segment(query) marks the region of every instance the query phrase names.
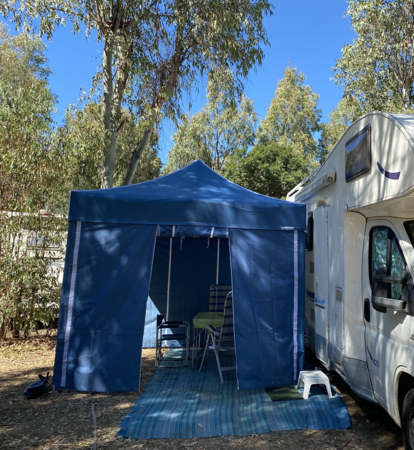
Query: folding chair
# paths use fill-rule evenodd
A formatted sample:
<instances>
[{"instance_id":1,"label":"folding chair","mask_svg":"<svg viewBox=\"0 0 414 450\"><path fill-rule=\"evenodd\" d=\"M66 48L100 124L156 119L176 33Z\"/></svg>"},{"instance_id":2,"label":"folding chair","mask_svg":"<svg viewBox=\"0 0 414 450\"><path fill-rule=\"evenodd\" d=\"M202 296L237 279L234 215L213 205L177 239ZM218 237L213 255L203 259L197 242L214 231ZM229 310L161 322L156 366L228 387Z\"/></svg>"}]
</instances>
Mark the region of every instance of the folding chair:
<instances>
[{"instance_id":1,"label":"folding chair","mask_svg":"<svg viewBox=\"0 0 414 450\"><path fill-rule=\"evenodd\" d=\"M162 359L165 361L160 367L184 367L188 366L189 362L190 331L190 323L183 321L164 321L164 316L160 315L157 315L157 327L156 350L156 356L155 367L159 366ZM162 346L163 342L167 342L169 341L178 341L185 342L185 357L178 357L165 358L162 353ZM179 329L179 328L183 329L183 333L177 334L167 332L173 329ZM181 364L172 364L174 362L176 363L181 361ZM168 364L168 362L172 363Z\"/></svg>"},{"instance_id":2,"label":"folding chair","mask_svg":"<svg viewBox=\"0 0 414 450\"><path fill-rule=\"evenodd\" d=\"M234 338L233 319L232 296L232 292L229 292L225 300L223 322L221 329L219 331L215 328L209 325L205 327L207 334L207 339L201 364L199 370L201 372L205 357L209 347L209 342L211 341L215 354L219 372L221 384L224 384L222 373L223 371L236 370L235 366L222 367L219 356L219 351L225 352L234 351Z\"/></svg>"},{"instance_id":3,"label":"folding chair","mask_svg":"<svg viewBox=\"0 0 414 450\"><path fill-rule=\"evenodd\" d=\"M210 288L210 293L209 312L223 312L225 300L228 294L231 290L231 285L225 285L213 284Z\"/></svg>"},{"instance_id":4,"label":"folding chair","mask_svg":"<svg viewBox=\"0 0 414 450\"><path fill-rule=\"evenodd\" d=\"M210 286L210 291L209 312L219 313L223 313L224 309L224 303L226 298L228 294L231 290L231 285L226 285L214 284ZM196 329L194 326L193 331L192 358L192 367L193 369L195 359L199 360L198 359L200 349L202 349L202 344L204 347L206 332L205 328L200 329L196 333ZM217 331L221 328L217 327L215 331Z\"/></svg>"}]
</instances>

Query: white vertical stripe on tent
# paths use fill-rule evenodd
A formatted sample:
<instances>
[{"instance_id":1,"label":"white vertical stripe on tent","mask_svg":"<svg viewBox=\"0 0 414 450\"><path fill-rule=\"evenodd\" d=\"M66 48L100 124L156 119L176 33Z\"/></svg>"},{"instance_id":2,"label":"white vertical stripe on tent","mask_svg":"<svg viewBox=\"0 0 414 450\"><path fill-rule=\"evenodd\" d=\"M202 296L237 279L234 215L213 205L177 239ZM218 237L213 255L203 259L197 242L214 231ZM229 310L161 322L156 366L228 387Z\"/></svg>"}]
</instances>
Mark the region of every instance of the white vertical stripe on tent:
<instances>
[{"instance_id":1,"label":"white vertical stripe on tent","mask_svg":"<svg viewBox=\"0 0 414 450\"><path fill-rule=\"evenodd\" d=\"M293 377L295 380L297 377L297 363L298 341L297 335L298 319L298 233L296 229L294 232L294 301L293 324L293 340L294 344L293 359L294 372Z\"/></svg>"},{"instance_id":2,"label":"white vertical stripe on tent","mask_svg":"<svg viewBox=\"0 0 414 450\"><path fill-rule=\"evenodd\" d=\"M62 363L61 386L64 387L66 383L67 361L68 357L69 341L72 321L74 298L76 280L79 249L81 230L81 221L78 221L76 229L74 251L73 255L72 270L70 286L68 302L68 312L65 331L63 356Z\"/></svg>"},{"instance_id":3,"label":"white vertical stripe on tent","mask_svg":"<svg viewBox=\"0 0 414 450\"><path fill-rule=\"evenodd\" d=\"M171 271L172 251L172 247L173 239L171 236L170 240L169 259L168 275L167 288L167 298L166 315L166 319L164 320L168 321L169 319L169 311L170 291L170 285ZM175 233L175 225L173 228L173 236Z\"/></svg>"},{"instance_id":4,"label":"white vertical stripe on tent","mask_svg":"<svg viewBox=\"0 0 414 450\"><path fill-rule=\"evenodd\" d=\"M216 285L220 284L219 283L219 266L220 248L220 239L218 239L217 248L217 259L216 276ZM216 303L217 305L217 300ZM216 291L217 293L217 290Z\"/></svg>"}]
</instances>

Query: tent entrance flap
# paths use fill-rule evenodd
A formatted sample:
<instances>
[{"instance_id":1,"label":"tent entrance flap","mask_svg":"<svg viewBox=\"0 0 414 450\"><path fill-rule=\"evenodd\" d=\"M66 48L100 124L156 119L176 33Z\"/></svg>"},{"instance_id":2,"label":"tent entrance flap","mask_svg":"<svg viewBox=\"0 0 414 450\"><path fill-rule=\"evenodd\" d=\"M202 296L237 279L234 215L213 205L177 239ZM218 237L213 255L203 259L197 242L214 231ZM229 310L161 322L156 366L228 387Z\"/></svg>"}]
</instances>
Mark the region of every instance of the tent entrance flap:
<instances>
[{"instance_id":1,"label":"tent entrance flap","mask_svg":"<svg viewBox=\"0 0 414 450\"><path fill-rule=\"evenodd\" d=\"M109 392L130 391L139 389L141 357L146 304L148 296L156 236L156 225L132 225L83 222L78 234L76 222L70 222L69 227L66 260L62 291L54 375L55 386L59 389L73 389L83 391ZM77 249L77 259L73 256Z\"/></svg>"},{"instance_id":2,"label":"tent entrance flap","mask_svg":"<svg viewBox=\"0 0 414 450\"><path fill-rule=\"evenodd\" d=\"M230 231L230 247L233 288L233 306L237 375L239 389L251 389L292 385L297 381L299 371L303 369L304 349L304 258L299 256L304 255L305 233L296 231L250 230L231 230Z\"/></svg>"}]
</instances>

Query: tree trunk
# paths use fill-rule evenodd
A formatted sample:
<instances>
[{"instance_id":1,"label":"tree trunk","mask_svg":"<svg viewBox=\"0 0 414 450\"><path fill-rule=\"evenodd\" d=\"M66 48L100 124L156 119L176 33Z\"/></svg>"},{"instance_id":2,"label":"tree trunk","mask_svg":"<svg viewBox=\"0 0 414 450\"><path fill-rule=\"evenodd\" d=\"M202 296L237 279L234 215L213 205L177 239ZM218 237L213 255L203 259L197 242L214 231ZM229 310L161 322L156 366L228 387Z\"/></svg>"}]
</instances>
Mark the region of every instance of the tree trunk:
<instances>
[{"instance_id":1,"label":"tree trunk","mask_svg":"<svg viewBox=\"0 0 414 450\"><path fill-rule=\"evenodd\" d=\"M148 145L153 132L153 128L145 130L142 138L132 156L128 169L128 171L124 180L124 185L130 185L134 177L138 163Z\"/></svg>"},{"instance_id":2,"label":"tree trunk","mask_svg":"<svg viewBox=\"0 0 414 450\"><path fill-rule=\"evenodd\" d=\"M412 80L410 80L406 82L402 89L402 97L404 108L405 109L407 110L411 108L411 99L410 101L412 85Z\"/></svg>"},{"instance_id":3,"label":"tree trunk","mask_svg":"<svg viewBox=\"0 0 414 450\"><path fill-rule=\"evenodd\" d=\"M411 95L411 86L407 88L403 88L403 97L404 109L410 109L411 107L411 103L410 99Z\"/></svg>"},{"instance_id":4,"label":"tree trunk","mask_svg":"<svg viewBox=\"0 0 414 450\"><path fill-rule=\"evenodd\" d=\"M101 188L111 188L113 185L113 178L115 162L115 152L114 143L116 144L116 139L114 140L112 122L113 91L112 70L113 48L114 45L112 36L107 36L105 39L103 59L104 100L103 103L103 118L105 133L103 153L103 165L101 175Z\"/></svg>"},{"instance_id":5,"label":"tree trunk","mask_svg":"<svg viewBox=\"0 0 414 450\"><path fill-rule=\"evenodd\" d=\"M0 346L3 343L6 336L7 331L8 327L8 324L5 317L3 317L3 321L1 326L0 327Z\"/></svg>"},{"instance_id":6,"label":"tree trunk","mask_svg":"<svg viewBox=\"0 0 414 450\"><path fill-rule=\"evenodd\" d=\"M104 103L103 114L105 134L103 157L103 164L101 180L101 188L109 188L113 187L113 183L116 151L119 124L121 119L121 106L129 74L129 70L128 61L132 52L132 44L126 47L119 44L116 50L118 61L114 76L112 63L114 56L114 39L111 34L105 41L103 65L104 91Z\"/></svg>"},{"instance_id":7,"label":"tree trunk","mask_svg":"<svg viewBox=\"0 0 414 450\"><path fill-rule=\"evenodd\" d=\"M13 325L13 338L15 339L19 339L20 337L20 332L18 326L16 324L16 320L14 320Z\"/></svg>"}]
</instances>

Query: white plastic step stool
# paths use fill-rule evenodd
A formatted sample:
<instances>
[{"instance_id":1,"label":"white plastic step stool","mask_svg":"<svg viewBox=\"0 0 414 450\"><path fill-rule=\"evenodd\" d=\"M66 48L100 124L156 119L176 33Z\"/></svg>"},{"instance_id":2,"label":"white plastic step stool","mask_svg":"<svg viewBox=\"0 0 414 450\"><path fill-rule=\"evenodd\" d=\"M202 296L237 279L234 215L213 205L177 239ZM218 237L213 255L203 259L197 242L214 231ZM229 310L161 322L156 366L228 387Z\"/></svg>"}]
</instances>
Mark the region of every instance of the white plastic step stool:
<instances>
[{"instance_id":1,"label":"white plastic step stool","mask_svg":"<svg viewBox=\"0 0 414 450\"><path fill-rule=\"evenodd\" d=\"M332 394L329 380L327 376L321 371L301 371L299 375L297 389L299 389L303 383L304 387L303 398L308 399L310 389L312 385L322 384L326 387L329 398L333 398Z\"/></svg>"}]
</instances>

